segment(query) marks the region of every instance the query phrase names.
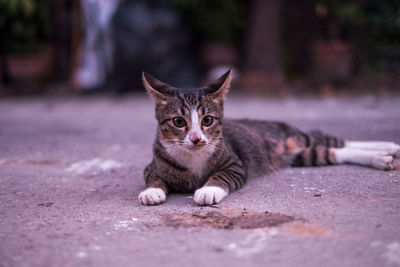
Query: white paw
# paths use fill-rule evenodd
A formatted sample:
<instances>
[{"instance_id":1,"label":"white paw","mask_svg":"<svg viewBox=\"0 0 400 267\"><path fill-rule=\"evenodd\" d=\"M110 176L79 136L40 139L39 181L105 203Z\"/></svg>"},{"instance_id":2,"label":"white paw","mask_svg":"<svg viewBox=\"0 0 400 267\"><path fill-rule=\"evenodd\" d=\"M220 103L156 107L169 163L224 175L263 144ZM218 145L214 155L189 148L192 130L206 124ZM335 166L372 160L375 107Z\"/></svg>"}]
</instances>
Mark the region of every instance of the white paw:
<instances>
[{"instance_id":1,"label":"white paw","mask_svg":"<svg viewBox=\"0 0 400 267\"><path fill-rule=\"evenodd\" d=\"M400 157L400 145L399 145L395 143L389 143L387 149L388 153L390 154L394 157L396 157L394 158Z\"/></svg>"},{"instance_id":2,"label":"white paw","mask_svg":"<svg viewBox=\"0 0 400 267\"><path fill-rule=\"evenodd\" d=\"M346 143L346 147L356 149L368 150L373 151L377 151L386 152L386 153L391 155L394 157L400 157L400 145L397 144L393 142L370 141L347 141Z\"/></svg>"},{"instance_id":3,"label":"white paw","mask_svg":"<svg viewBox=\"0 0 400 267\"><path fill-rule=\"evenodd\" d=\"M205 186L195 191L194 197L194 201L199 205L210 205L219 203L224 197L228 195L228 192L221 188L222 187L214 186Z\"/></svg>"},{"instance_id":4,"label":"white paw","mask_svg":"<svg viewBox=\"0 0 400 267\"><path fill-rule=\"evenodd\" d=\"M400 156L400 145L397 144L393 142L380 142L376 148L378 150L386 152L386 153L391 155L391 156L395 157L395 158Z\"/></svg>"},{"instance_id":5,"label":"white paw","mask_svg":"<svg viewBox=\"0 0 400 267\"><path fill-rule=\"evenodd\" d=\"M138 198L141 204L146 205L157 205L165 202L166 198L166 194L165 194L164 190L163 190L159 188L147 188L147 189L143 191L140 193Z\"/></svg>"},{"instance_id":6,"label":"white paw","mask_svg":"<svg viewBox=\"0 0 400 267\"><path fill-rule=\"evenodd\" d=\"M393 170L394 168L394 161L393 156L389 155L377 155L372 158L372 166L378 169L385 170Z\"/></svg>"}]
</instances>

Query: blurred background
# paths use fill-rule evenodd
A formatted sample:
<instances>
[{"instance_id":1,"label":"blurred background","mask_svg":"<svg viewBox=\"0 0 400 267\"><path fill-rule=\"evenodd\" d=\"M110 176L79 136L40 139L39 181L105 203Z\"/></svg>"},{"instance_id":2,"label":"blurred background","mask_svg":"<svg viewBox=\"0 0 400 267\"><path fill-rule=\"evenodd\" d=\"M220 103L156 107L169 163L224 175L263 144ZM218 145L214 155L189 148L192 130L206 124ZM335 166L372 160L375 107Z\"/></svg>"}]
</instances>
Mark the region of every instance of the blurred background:
<instances>
[{"instance_id":1,"label":"blurred background","mask_svg":"<svg viewBox=\"0 0 400 267\"><path fill-rule=\"evenodd\" d=\"M120 94L143 91L141 84L141 71L145 70L163 81L179 87L201 85L215 79L230 67L235 69L235 78L232 91L239 93L283 96L290 95L326 95L391 94L400 92L400 0L377 1L373 0L218 0L118 0L0 0L0 95L87 94Z\"/></svg>"}]
</instances>

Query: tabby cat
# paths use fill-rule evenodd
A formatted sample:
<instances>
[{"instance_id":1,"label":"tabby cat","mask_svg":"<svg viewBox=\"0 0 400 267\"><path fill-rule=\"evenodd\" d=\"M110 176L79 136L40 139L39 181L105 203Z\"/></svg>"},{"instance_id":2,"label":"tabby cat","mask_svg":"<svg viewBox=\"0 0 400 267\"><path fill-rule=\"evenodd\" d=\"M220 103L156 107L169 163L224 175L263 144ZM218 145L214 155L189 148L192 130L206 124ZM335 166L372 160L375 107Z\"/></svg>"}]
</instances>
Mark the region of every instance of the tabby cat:
<instances>
[{"instance_id":1,"label":"tabby cat","mask_svg":"<svg viewBox=\"0 0 400 267\"><path fill-rule=\"evenodd\" d=\"M287 166L318 166L348 163L370 166L384 170L393 170L393 158L399 154L400 146L390 142L356 142L346 141L315 131L306 133L284 123L252 120L232 120L224 118L223 104L230 85L233 70L229 70L214 83L204 87L192 89L179 89L166 84L145 73L142 75L144 86L155 103L158 126L156 139L153 148L153 161L144 169L144 176L148 188L139 194L140 203L146 205L156 205L165 202L167 194L174 192L194 192L194 201L199 205L210 205L218 203L231 192L242 187L248 178L265 174Z\"/></svg>"}]
</instances>

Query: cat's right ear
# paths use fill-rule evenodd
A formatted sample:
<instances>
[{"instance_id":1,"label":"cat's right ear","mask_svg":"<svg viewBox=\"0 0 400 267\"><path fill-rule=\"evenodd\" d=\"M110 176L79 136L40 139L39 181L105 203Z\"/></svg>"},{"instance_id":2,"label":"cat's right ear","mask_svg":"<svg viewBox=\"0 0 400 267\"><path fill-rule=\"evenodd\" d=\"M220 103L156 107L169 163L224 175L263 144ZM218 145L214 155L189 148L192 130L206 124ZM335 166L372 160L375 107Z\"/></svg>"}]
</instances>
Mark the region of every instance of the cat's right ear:
<instances>
[{"instance_id":1,"label":"cat's right ear","mask_svg":"<svg viewBox=\"0 0 400 267\"><path fill-rule=\"evenodd\" d=\"M171 86L160 81L148 74L144 72L142 72L142 79L144 87L145 87L147 92L152 99L153 99L156 104L160 104L164 105L168 103L168 98L172 97L173 95L174 88Z\"/></svg>"}]
</instances>

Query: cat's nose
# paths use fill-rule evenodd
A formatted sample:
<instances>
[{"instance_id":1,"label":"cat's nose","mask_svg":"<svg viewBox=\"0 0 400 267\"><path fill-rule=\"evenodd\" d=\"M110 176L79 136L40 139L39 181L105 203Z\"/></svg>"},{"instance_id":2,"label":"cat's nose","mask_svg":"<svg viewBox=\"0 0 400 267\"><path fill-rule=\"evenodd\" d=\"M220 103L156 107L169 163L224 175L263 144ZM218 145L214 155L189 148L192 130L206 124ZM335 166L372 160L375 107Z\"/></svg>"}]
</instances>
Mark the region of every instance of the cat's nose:
<instances>
[{"instance_id":1,"label":"cat's nose","mask_svg":"<svg viewBox=\"0 0 400 267\"><path fill-rule=\"evenodd\" d=\"M201 137L196 134L190 134L189 136L189 140L195 145L196 145L201 141Z\"/></svg>"},{"instance_id":2,"label":"cat's nose","mask_svg":"<svg viewBox=\"0 0 400 267\"><path fill-rule=\"evenodd\" d=\"M192 140L192 142L195 146L196 145L200 142L201 139L194 139L196 140Z\"/></svg>"}]
</instances>

